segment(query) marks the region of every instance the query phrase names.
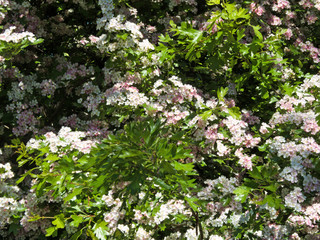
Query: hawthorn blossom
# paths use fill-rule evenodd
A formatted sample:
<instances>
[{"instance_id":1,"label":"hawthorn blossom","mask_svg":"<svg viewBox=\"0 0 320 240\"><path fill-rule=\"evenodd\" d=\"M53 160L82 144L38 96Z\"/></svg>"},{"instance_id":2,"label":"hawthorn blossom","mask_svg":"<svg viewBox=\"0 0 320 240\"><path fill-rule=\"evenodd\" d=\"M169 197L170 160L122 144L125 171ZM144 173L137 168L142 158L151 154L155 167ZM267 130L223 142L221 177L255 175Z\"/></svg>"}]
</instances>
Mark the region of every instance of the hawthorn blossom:
<instances>
[{"instance_id":1,"label":"hawthorn blossom","mask_svg":"<svg viewBox=\"0 0 320 240\"><path fill-rule=\"evenodd\" d=\"M302 189L298 187L295 187L293 191L292 191L287 195L285 197L285 205L290 208L293 208L295 211L300 212L302 209L301 205L299 204L304 202L306 198L302 193Z\"/></svg>"},{"instance_id":2,"label":"hawthorn blossom","mask_svg":"<svg viewBox=\"0 0 320 240\"><path fill-rule=\"evenodd\" d=\"M272 15L268 21L269 24L274 26L278 26L282 24L282 22L280 18L274 15Z\"/></svg>"},{"instance_id":3,"label":"hawthorn blossom","mask_svg":"<svg viewBox=\"0 0 320 240\"><path fill-rule=\"evenodd\" d=\"M249 170L252 170L252 165L253 167L252 160L252 159L255 155L250 156L242 153L243 149L244 148L240 148L235 151L235 155L239 158L239 164L245 168Z\"/></svg>"}]
</instances>

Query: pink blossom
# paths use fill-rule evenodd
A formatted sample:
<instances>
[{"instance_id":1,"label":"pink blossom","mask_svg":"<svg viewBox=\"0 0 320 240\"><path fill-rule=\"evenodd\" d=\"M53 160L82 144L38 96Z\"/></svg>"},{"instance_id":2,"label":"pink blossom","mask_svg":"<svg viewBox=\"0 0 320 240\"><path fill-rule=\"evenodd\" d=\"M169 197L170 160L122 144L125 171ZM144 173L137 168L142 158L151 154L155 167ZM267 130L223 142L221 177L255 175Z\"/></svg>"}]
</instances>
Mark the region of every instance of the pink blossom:
<instances>
[{"instance_id":1,"label":"pink blossom","mask_svg":"<svg viewBox=\"0 0 320 240\"><path fill-rule=\"evenodd\" d=\"M278 26L281 25L282 22L280 18L274 15L272 15L268 21L269 24L274 26Z\"/></svg>"},{"instance_id":2,"label":"pink blossom","mask_svg":"<svg viewBox=\"0 0 320 240\"><path fill-rule=\"evenodd\" d=\"M246 134L244 138L245 138L244 141L245 146L249 148L252 148L256 146L260 143L261 138L259 137L253 137L252 135L248 134Z\"/></svg>"},{"instance_id":3,"label":"pink blossom","mask_svg":"<svg viewBox=\"0 0 320 240\"><path fill-rule=\"evenodd\" d=\"M249 156L245 154L242 153L243 149L244 148L241 148L236 150L235 154L239 159L239 164L245 168L249 170L252 170L252 165L253 167L252 160L251 162L252 158L256 155Z\"/></svg>"},{"instance_id":4,"label":"pink blossom","mask_svg":"<svg viewBox=\"0 0 320 240\"><path fill-rule=\"evenodd\" d=\"M217 125L209 126L205 132L205 137L209 140L213 141L213 142L218 139L218 125L216 124Z\"/></svg>"},{"instance_id":5,"label":"pink blossom","mask_svg":"<svg viewBox=\"0 0 320 240\"><path fill-rule=\"evenodd\" d=\"M276 0L273 5L272 8L273 11L275 11L279 12L284 9L286 8L290 8L290 2L286 0Z\"/></svg>"},{"instance_id":6,"label":"pink blossom","mask_svg":"<svg viewBox=\"0 0 320 240\"><path fill-rule=\"evenodd\" d=\"M309 0L302 0L299 2L300 6L301 4L303 8L309 8L313 7L313 3Z\"/></svg>"},{"instance_id":7,"label":"pink blossom","mask_svg":"<svg viewBox=\"0 0 320 240\"><path fill-rule=\"evenodd\" d=\"M314 135L320 131L320 127L315 119L306 119L303 124L302 129L307 132L311 132L312 135Z\"/></svg>"},{"instance_id":8,"label":"pink blossom","mask_svg":"<svg viewBox=\"0 0 320 240\"><path fill-rule=\"evenodd\" d=\"M254 2L253 1L250 5L250 9L252 13L253 12L259 16L262 16L265 12L265 10L263 6L259 5L258 5Z\"/></svg>"},{"instance_id":9,"label":"pink blossom","mask_svg":"<svg viewBox=\"0 0 320 240\"><path fill-rule=\"evenodd\" d=\"M96 42L100 39L98 37L91 35L90 34L89 38L92 44L93 43L98 43Z\"/></svg>"},{"instance_id":10,"label":"pink blossom","mask_svg":"<svg viewBox=\"0 0 320 240\"><path fill-rule=\"evenodd\" d=\"M287 40L290 40L293 35L292 31L289 27L286 32L285 31L284 35Z\"/></svg>"},{"instance_id":11,"label":"pink blossom","mask_svg":"<svg viewBox=\"0 0 320 240\"><path fill-rule=\"evenodd\" d=\"M271 128L268 124L264 123L263 122L259 130L260 132L260 133L264 134L269 133L268 127L269 128Z\"/></svg>"},{"instance_id":12,"label":"pink blossom","mask_svg":"<svg viewBox=\"0 0 320 240\"><path fill-rule=\"evenodd\" d=\"M312 14L308 14L305 18L306 18L308 24L310 25L314 23L318 20L318 17L317 16Z\"/></svg>"},{"instance_id":13,"label":"pink blossom","mask_svg":"<svg viewBox=\"0 0 320 240\"><path fill-rule=\"evenodd\" d=\"M290 238L290 239L295 240L300 240L301 239L297 233L295 233L291 235Z\"/></svg>"}]
</instances>

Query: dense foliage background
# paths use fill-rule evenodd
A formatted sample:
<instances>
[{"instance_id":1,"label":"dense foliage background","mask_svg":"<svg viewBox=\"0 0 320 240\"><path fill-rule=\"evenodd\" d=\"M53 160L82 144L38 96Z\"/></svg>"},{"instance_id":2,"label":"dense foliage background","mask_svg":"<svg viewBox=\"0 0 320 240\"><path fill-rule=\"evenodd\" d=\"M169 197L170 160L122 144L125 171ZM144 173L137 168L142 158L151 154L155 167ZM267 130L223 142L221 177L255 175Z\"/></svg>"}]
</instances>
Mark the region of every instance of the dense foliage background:
<instances>
[{"instance_id":1,"label":"dense foliage background","mask_svg":"<svg viewBox=\"0 0 320 240\"><path fill-rule=\"evenodd\" d=\"M187 239L319 239L320 207L320 116L320 77L319 73L320 39L319 32L320 0L269 0L265 1L189 0L86 0L40 1L0 0L0 124L0 236L4 239Z\"/></svg>"}]
</instances>

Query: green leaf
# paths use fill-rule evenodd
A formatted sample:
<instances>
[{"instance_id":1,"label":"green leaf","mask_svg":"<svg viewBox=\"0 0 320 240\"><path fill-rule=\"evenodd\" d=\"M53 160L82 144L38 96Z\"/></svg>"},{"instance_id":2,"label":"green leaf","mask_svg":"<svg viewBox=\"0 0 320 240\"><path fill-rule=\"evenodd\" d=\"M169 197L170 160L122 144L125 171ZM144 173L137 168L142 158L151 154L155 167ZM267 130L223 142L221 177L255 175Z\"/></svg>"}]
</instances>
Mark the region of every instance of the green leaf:
<instances>
[{"instance_id":1,"label":"green leaf","mask_svg":"<svg viewBox=\"0 0 320 240\"><path fill-rule=\"evenodd\" d=\"M11 223L9 229L9 233L13 233L15 236L17 234L19 229L20 229L20 224Z\"/></svg>"},{"instance_id":2,"label":"green leaf","mask_svg":"<svg viewBox=\"0 0 320 240\"><path fill-rule=\"evenodd\" d=\"M263 187L263 188L268 190L272 192L276 192L277 190L277 186L274 185L271 185L267 186Z\"/></svg>"},{"instance_id":3,"label":"green leaf","mask_svg":"<svg viewBox=\"0 0 320 240\"><path fill-rule=\"evenodd\" d=\"M84 222L83 221L83 217L76 215L71 215L71 217L73 220L70 224L71 226L78 227L80 223Z\"/></svg>"},{"instance_id":4,"label":"green leaf","mask_svg":"<svg viewBox=\"0 0 320 240\"><path fill-rule=\"evenodd\" d=\"M285 92L288 96L292 96L292 94L295 90L295 87L292 86L288 83L284 83L286 84L282 85L282 87Z\"/></svg>"},{"instance_id":5,"label":"green leaf","mask_svg":"<svg viewBox=\"0 0 320 240\"><path fill-rule=\"evenodd\" d=\"M269 93L267 89L266 88L262 88L261 91L261 96L264 100L265 99L269 98Z\"/></svg>"},{"instance_id":6,"label":"green leaf","mask_svg":"<svg viewBox=\"0 0 320 240\"><path fill-rule=\"evenodd\" d=\"M199 115L205 122L213 113L213 110L208 110L203 113Z\"/></svg>"},{"instance_id":7,"label":"green leaf","mask_svg":"<svg viewBox=\"0 0 320 240\"><path fill-rule=\"evenodd\" d=\"M36 39L33 43L33 45L36 45L41 43L45 40L41 38L38 39Z\"/></svg>"},{"instance_id":8,"label":"green leaf","mask_svg":"<svg viewBox=\"0 0 320 240\"><path fill-rule=\"evenodd\" d=\"M45 159L45 160L49 161L53 161L52 162L61 159L55 154L49 154Z\"/></svg>"},{"instance_id":9,"label":"green leaf","mask_svg":"<svg viewBox=\"0 0 320 240\"><path fill-rule=\"evenodd\" d=\"M18 184L22 182L26 176L31 175L32 171L38 168L36 167L37 168L33 168L29 170L27 171L29 172L24 173L21 178L19 178L16 182L16 184Z\"/></svg>"},{"instance_id":10,"label":"green leaf","mask_svg":"<svg viewBox=\"0 0 320 240\"><path fill-rule=\"evenodd\" d=\"M185 133L185 131L180 131L176 133L171 137L171 140L176 141L177 141L181 140Z\"/></svg>"},{"instance_id":11,"label":"green leaf","mask_svg":"<svg viewBox=\"0 0 320 240\"><path fill-rule=\"evenodd\" d=\"M125 158L123 159L134 157L143 155L143 152L132 149L133 150L128 150L124 151L121 155L118 156L121 158Z\"/></svg>"},{"instance_id":12,"label":"green leaf","mask_svg":"<svg viewBox=\"0 0 320 240\"><path fill-rule=\"evenodd\" d=\"M95 235L91 229L87 229L87 233L86 231L87 236L91 237L92 240L98 240L98 239Z\"/></svg>"},{"instance_id":13,"label":"green leaf","mask_svg":"<svg viewBox=\"0 0 320 240\"><path fill-rule=\"evenodd\" d=\"M161 179L156 177L152 178L154 179L154 183L167 190L170 190L171 188L172 187L168 185Z\"/></svg>"},{"instance_id":14,"label":"green leaf","mask_svg":"<svg viewBox=\"0 0 320 240\"><path fill-rule=\"evenodd\" d=\"M43 180L36 185L35 184L36 188L36 192L37 196L41 196L43 195L43 191L45 187L46 179L45 177Z\"/></svg>"},{"instance_id":15,"label":"green leaf","mask_svg":"<svg viewBox=\"0 0 320 240\"><path fill-rule=\"evenodd\" d=\"M174 167L177 171L181 171L181 170L186 172L190 172L193 171L193 167L194 167L193 163L182 163L175 161L174 163Z\"/></svg>"},{"instance_id":16,"label":"green leaf","mask_svg":"<svg viewBox=\"0 0 320 240\"><path fill-rule=\"evenodd\" d=\"M264 145L258 147L259 151L264 152L267 150L268 144L264 144Z\"/></svg>"},{"instance_id":17,"label":"green leaf","mask_svg":"<svg viewBox=\"0 0 320 240\"><path fill-rule=\"evenodd\" d=\"M185 221L189 219L183 214L178 214L176 215L175 216L175 221L178 223L183 223L181 222Z\"/></svg>"},{"instance_id":18,"label":"green leaf","mask_svg":"<svg viewBox=\"0 0 320 240\"><path fill-rule=\"evenodd\" d=\"M184 199L188 202L189 206L196 212L199 212L198 206L199 208L198 204L194 203L199 200L198 199L198 198L193 197L191 198L185 197Z\"/></svg>"},{"instance_id":19,"label":"green leaf","mask_svg":"<svg viewBox=\"0 0 320 240\"><path fill-rule=\"evenodd\" d=\"M132 179L132 181L127 187L128 191L133 195L134 195L140 192L141 186L140 188L140 184L142 181L142 175L138 174L134 174L136 175L133 175L131 179Z\"/></svg>"},{"instance_id":20,"label":"green leaf","mask_svg":"<svg viewBox=\"0 0 320 240\"><path fill-rule=\"evenodd\" d=\"M77 240L82 234L83 229L82 231L82 229L78 231L71 236L70 240Z\"/></svg>"},{"instance_id":21,"label":"green leaf","mask_svg":"<svg viewBox=\"0 0 320 240\"><path fill-rule=\"evenodd\" d=\"M65 227L65 223L64 214L59 214L61 215L55 216L56 218L53 222L52 220L52 224L56 226L56 228L63 228Z\"/></svg>"},{"instance_id":22,"label":"green leaf","mask_svg":"<svg viewBox=\"0 0 320 240\"><path fill-rule=\"evenodd\" d=\"M192 37L193 39L191 43L191 45L190 43L186 49L188 50L189 48L189 50L186 55L185 58L186 59L190 59L192 61L194 58L192 56L193 53L196 53L196 58L200 58L201 56L200 52L199 50L195 51L194 52L194 48L202 38L203 34L203 31L198 31L194 33L193 32L193 37Z\"/></svg>"},{"instance_id":23,"label":"green leaf","mask_svg":"<svg viewBox=\"0 0 320 240\"><path fill-rule=\"evenodd\" d=\"M207 0L207 5L216 5L220 4L220 0Z\"/></svg>"},{"instance_id":24,"label":"green leaf","mask_svg":"<svg viewBox=\"0 0 320 240\"><path fill-rule=\"evenodd\" d=\"M74 191L73 192L67 195L64 199L64 203L65 203L69 201L74 198L74 197L78 195L82 192L82 188L76 188L72 190Z\"/></svg>"},{"instance_id":25,"label":"green leaf","mask_svg":"<svg viewBox=\"0 0 320 240\"><path fill-rule=\"evenodd\" d=\"M246 186L241 186L237 187L234 191L234 194L236 194L240 201L243 203L245 202L248 196L251 191L251 188Z\"/></svg>"},{"instance_id":26,"label":"green leaf","mask_svg":"<svg viewBox=\"0 0 320 240\"><path fill-rule=\"evenodd\" d=\"M57 228L55 227L50 227L46 229L46 234L47 232L46 237L48 237L52 235L57 232Z\"/></svg>"},{"instance_id":27,"label":"green leaf","mask_svg":"<svg viewBox=\"0 0 320 240\"><path fill-rule=\"evenodd\" d=\"M261 27L257 25L258 26L255 26L251 25L251 26L253 29L255 34L260 41L264 40L263 39L263 37L260 31L259 30Z\"/></svg>"},{"instance_id":28,"label":"green leaf","mask_svg":"<svg viewBox=\"0 0 320 240\"><path fill-rule=\"evenodd\" d=\"M249 173L250 176L256 179L263 180L263 178L260 172L257 167L254 167Z\"/></svg>"},{"instance_id":29,"label":"green leaf","mask_svg":"<svg viewBox=\"0 0 320 240\"><path fill-rule=\"evenodd\" d=\"M228 108L228 111L231 116L236 119L240 120L241 118L241 113L238 107L231 107L233 108Z\"/></svg>"},{"instance_id":30,"label":"green leaf","mask_svg":"<svg viewBox=\"0 0 320 240\"><path fill-rule=\"evenodd\" d=\"M221 102L224 102L224 98L226 95L228 91L228 88L224 88L222 87L218 90L217 94L218 98Z\"/></svg>"},{"instance_id":31,"label":"green leaf","mask_svg":"<svg viewBox=\"0 0 320 240\"><path fill-rule=\"evenodd\" d=\"M272 195L267 195L262 202L263 203L259 203L262 204L260 205L267 204L271 207L275 207L275 203L274 198Z\"/></svg>"}]
</instances>

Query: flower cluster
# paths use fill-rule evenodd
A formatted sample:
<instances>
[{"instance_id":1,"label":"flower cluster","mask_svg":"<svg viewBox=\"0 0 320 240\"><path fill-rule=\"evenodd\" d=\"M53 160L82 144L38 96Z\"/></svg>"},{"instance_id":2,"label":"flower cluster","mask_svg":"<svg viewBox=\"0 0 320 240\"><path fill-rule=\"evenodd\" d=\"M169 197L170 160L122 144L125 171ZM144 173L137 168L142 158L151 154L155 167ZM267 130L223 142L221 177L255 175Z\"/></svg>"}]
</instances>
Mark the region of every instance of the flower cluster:
<instances>
[{"instance_id":1,"label":"flower cluster","mask_svg":"<svg viewBox=\"0 0 320 240\"><path fill-rule=\"evenodd\" d=\"M114 5L112 0L99 0L99 2L98 3L101 8L103 17L98 19L97 20L97 29L100 29L106 26L106 25L111 18L112 20L113 15Z\"/></svg>"},{"instance_id":2,"label":"flower cluster","mask_svg":"<svg viewBox=\"0 0 320 240\"><path fill-rule=\"evenodd\" d=\"M116 239L231 239L236 238L279 239L292 239L315 238L319 231L320 215L319 205L320 181L318 174L320 146L319 104L320 78L318 65L320 54L317 29L320 9L320 0L298 0L235 1L238 5L229 4L227 9L224 1L212 1L219 4L207 6L193 0L114 1L110 0L89 1L77 0L60 2L48 0L39 5L34 1L16 1L2 0L0 4L0 22L3 26L0 36L0 101L0 151L15 137L26 143L17 148L21 155L20 164L37 159L45 160L35 171L25 164L21 167L16 165L16 154L0 154L0 235L8 239L39 238L52 235L61 238L109 237ZM119 155L102 153L90 155L97 143L121 134L133 122L142 122L146 119L159 119L165 129L166 144L152 137L144 138L147 127L130 137L140 136ZM110 189L108 185L111 180L99 175L99 171L111 162L115 164L123 159L121 167L135 166L125 175L120 168L115 170L114 181L123 178L127 180ZM237 25L237 38L232 47L226 43L236 35L220 36L219 24ZM224 13L235 12L219 19L208 33L208 26L218 8ZM220 37L223 41L221 48L226 60L222 64L220 57L211 53ZM144 146L160 146L150 154L150 163L134 164L149 153ZM33 183L26 177L19 187L15 185L16 178L21 175L37 176ZM248 96L247 90L253 93L262 86L271 94ZM249 52L256 56L257 65L242 61ZM146 181L143 177L156 165L156 171ZM106 160L99 165L89 160L94 158ZM112 152L116 151L122 142L115 142ZM176 23L178 31L169 31ZM241 51L234 53L241 41ZM182 149L191 154L181 156ZM220 86L230 88L227 93ZM239 15L242 21L233 21ZM47 191L49 185L56 190ZM47 164L52 156L54 163ZM34 135L44 135L37 140ZM194 53L196 58L187 58ZM214 70L216 63L220 69ZM248 76L248 81L240 80Z\"/></svg>"},{"instance_id":3,"label":"flower cluster","mask_svg":"<svg viewBox=\"0 0 320 240\"><path fill-rule=\"evenodd\" d=\"M17 28L14 26L13 26L8 29L7 29L1 34L0 35L0 40L3 41L17 43L24 39L28 39L30 42L34 42L36 39L34 34L30 32L26 32L16 33L13 31Z\"/></svg>"},{"instance_id":4,"label":"flower cluster","mask_svg":"<svg viewBox=\"0 0 320 240\"><path fill-rule=\"evenodd\" d=\"M21 208L21 203L19 203L16 199L18 196L19 189L17 186L13 186L8 183L8 180L14 177L14 173L11 170L11 166L9 163L3 164L0 163L0 209L2 213L0 219L0 229L2 229L6 228L7 224L9 224L13 222L13 216L19 213L19 208Z\"/></svg>"},{"instance_id":5,"label":"flower cluster","mask_svg":"<svg viewBox=\"0 0 320 240\"><path fill-rule=\"evenodd\" d=\"M250 8L251 12L255 14L257 19L261 18L269 24L264 28L267 34L270 34L272 28L280 28L285 30L285 38L288 40L294 41L294 44L303 52L307 52L315 64L319 62L320 51L318 47L314 46L312 42L306 40L306 36L308 35L312 28L316 23L318 18L319 10L319 1L300 0L298 5L297 3L286 0L282 0L272 1L267 1L254 1L250 4ZM301 27L300 28L301 24L305 24L309 27ZM297 9L301 9L298 12Z\"/></svg>"},{"instance_id":6,"label":"flower cluster","mask_svg":"<svg viewBox=\"0 0 320 240\"><path fill-rule=\"evenodd\" d=\"M51 153L59 153L66 154L64 151L67 146L70 147L70 151L74 150L78 150L80 152L85 153L89 153L91 148L97 143L91 140L81 140L86 137L86 133L77 131L73 131L68 127L62 127L56 136L56 134L52 132L49 132L44 135L45 139L43 140L30 139L26 146L32 149L38 149L45 146L49 146Z\"/></svg>"}]
</instances>

